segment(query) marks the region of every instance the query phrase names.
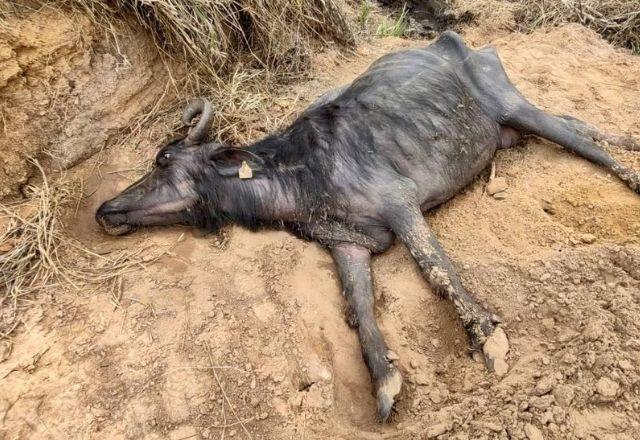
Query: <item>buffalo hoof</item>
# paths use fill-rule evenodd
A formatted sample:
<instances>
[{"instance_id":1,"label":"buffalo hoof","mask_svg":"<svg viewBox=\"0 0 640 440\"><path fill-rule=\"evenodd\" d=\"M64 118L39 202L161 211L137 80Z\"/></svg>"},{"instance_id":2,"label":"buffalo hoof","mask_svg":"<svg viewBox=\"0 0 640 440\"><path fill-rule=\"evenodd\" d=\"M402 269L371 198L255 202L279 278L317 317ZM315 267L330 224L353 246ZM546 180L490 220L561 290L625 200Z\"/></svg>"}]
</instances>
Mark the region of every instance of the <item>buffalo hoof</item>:
<instances>
[{"instance_id":1,"label":"buffalo hoof","mask_svg":"<svg viewBox=\"0 0 640 440\"><path fill-rule=\"evenodd\" d=\"M385 423L388 419L393 409L397 395L400 393L402 385L402 376L395 366L390 363L389 370L385 376L380 379L377 384L377 398L378 416L381 423Z\"/></svg>"},{"instance_id":2,"label":"buffalo hoof","mask_svg":"<svg viewBox=\"0 0 640 440\"><path fill-rule=\"evenodd\" d=\"M640 173L632 169L626 167L618 166L613 168L613 169L622 181L623 180L627 185L631 189L640 195Z\"/></svg>"},{"instance_id":3,"label":"buffalo hoof","mask_svg":"<svg viewBox=\"0 0 640 440\"><path fill-rule=\"evenodd\" d=\"M498 326L486 339L482 347L485 363L488 369L500 377L504 376L508 371L509 367L505 359L506 356L509 350L509 344L507 336L502 327Z\"/></svg>"}]
</instances>

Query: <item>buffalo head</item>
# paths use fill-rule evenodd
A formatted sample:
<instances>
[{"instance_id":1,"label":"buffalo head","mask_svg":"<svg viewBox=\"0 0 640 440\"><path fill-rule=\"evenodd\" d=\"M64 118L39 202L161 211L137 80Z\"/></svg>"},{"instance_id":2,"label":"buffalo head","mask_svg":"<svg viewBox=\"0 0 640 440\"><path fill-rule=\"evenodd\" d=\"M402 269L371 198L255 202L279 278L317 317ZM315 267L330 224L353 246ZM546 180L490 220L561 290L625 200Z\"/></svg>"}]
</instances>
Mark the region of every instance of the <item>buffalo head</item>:
<instances>
[{"instance_id":1,"label":"buffalo head","mask_svg":"<svg viewBox=\"0 0 640 440\"><path fill-rule=\"evenodd\" d=\"M189 125L195 116L200 115L200 120L189 131L186 137L171 142L160 149L155 158L155 165L149 173L131 185L116 197L103 203L97 211L96 218L108 234L119 235L129 232L137 226L156 225L163 225L188 222L191 211L197 203L198 199L194 177L197 177L197 165L201 163L202 147L212 120L213 114L210 103L203 99L196 99L187 106L183 113L182 120L184 124Z\"/></svg>"}]
</instances>

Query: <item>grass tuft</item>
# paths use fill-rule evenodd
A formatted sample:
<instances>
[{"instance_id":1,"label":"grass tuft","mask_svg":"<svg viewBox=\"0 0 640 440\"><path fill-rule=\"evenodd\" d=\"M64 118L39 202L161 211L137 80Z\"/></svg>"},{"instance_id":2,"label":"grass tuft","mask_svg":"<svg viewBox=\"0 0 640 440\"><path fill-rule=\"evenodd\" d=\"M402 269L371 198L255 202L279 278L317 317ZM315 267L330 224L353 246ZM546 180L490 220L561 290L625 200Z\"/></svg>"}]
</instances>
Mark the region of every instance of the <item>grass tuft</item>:
<instances>
[{"instance_id":1,"label":"grass tuft","mask_svg":"<svg viewBox=\"0 0 640 440\"><path fill-rule=\"evenodd\" d=\"M378 27L376 33L377 37L387 37L391 36L396 37L407 37L410 29L407 10L405 5L402 10L400 14L396 19L384 18L382 22Z\"/></svg>"},{"instance_id":2,"label":"grass tuft","mask_svg":"<svg viewBox=\"0 0 640 440\"><path fill-rule=\"evenodd\" d=\"M370 16L374 9L373 3L369 0L361 0L358 11L358 16L357 21L361 31L366 30L369 23Z\"/></svg>"}]
</instances>

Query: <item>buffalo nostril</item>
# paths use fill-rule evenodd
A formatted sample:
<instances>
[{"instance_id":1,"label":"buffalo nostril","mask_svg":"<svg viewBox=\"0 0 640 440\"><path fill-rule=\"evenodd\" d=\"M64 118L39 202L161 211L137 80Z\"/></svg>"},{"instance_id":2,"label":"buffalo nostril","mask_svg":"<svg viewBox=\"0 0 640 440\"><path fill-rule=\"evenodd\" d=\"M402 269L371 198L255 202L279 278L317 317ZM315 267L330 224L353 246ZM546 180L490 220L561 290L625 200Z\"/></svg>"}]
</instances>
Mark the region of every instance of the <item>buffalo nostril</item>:
<instances>
[{"instance_id":1,"label":"buffalo nostril","mask_svg":"<svg viewBox=\"0 0 640 440\"><path fill-rule=\"evenodd\" d=\"M109 205L109 202L105 202L97 209L96 214L96 219L100 219L105 217L114 211Z\"/></svg>"},{"instance_id":2,"label":"buffalo nostril","mask_svg":"<svg viewBox=\"0 0 640 440\"><path fill-rule=\"evenodd\" d=\"M111 223L122 222L126 217L122 210L109 201L102 204L98 209L95 216L97 221L100 222L107 220Z\"/></svg>"}]
</instances>

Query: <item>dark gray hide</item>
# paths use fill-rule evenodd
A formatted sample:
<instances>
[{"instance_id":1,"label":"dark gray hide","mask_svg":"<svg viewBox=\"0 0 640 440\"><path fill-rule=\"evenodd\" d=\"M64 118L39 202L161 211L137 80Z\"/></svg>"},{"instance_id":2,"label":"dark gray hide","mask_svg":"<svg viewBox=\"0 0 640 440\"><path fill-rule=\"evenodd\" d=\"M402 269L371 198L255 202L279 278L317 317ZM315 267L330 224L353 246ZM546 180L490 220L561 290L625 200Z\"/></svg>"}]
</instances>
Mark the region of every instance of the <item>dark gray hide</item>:
<instances>
[{"instance_id":1,"label":"dark gray hide","mask_svg":"<svg viewBox=\"0 0 640 440\"><path fill-rule=\"evenodd\" d=\"M488 366L499 373L505 372L504 354L493 349L508 346L497 317L478 303L463 287L458 275L422 216L423 211L443 203L469 184L490 162L497 148L508 148L524 134L534 134L553 141L620 176L636 193L640 190L639 174L617 162L594 142L599 139L633 149L638 147L631 139L602 134L597 129L571 117L550 115L531 105L511 84L493 47L471 51L456 33L446 32L427 48L403 51L382 57L350 85L329 93L304 112L290 127L243 149L192 139L174 141L159 152L156 167L150 174L98 209L97 218L107 231L121 234L137 226L182 223L213 230L230 221L252 228L263 226L284 228L330 247L338 268L349 309L349 323L358 329L364 359L370 371L377 398L379 418L386 421L403 382L374 318L370 254L386 250L397 236L410 250L433 289L454 303L474 349L483 350ZM244 161L253 171L252 179L240 179L237 172ZM205 108L202 101L192 108Z\"/></svg>"}]
</instances>

